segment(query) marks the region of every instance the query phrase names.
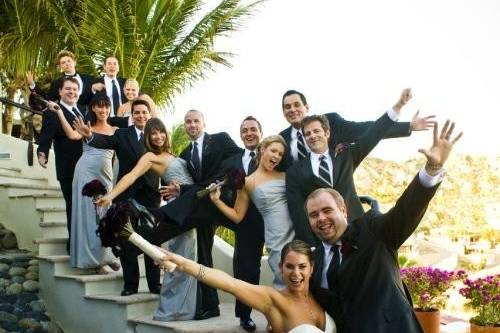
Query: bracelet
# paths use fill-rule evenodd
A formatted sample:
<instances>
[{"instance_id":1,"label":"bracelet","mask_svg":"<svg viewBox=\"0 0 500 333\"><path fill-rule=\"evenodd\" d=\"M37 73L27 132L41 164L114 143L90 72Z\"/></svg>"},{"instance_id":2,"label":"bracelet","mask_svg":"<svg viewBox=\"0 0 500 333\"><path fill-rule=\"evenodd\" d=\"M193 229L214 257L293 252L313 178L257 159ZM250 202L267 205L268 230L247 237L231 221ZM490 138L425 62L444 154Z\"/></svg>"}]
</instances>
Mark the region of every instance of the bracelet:
<instances>
[{"instance_id":1,"label":"bracelet","mask_svg":"<svg viewBox=\"0 0 500 333\"><path fill-rule=\"evenodd\" d=\"M196 277L197 280L202 281L204 279L206 272L206 267L204 265L200 264L199 265L199 269L198 273Z\"/></svg>"}]
</instances>

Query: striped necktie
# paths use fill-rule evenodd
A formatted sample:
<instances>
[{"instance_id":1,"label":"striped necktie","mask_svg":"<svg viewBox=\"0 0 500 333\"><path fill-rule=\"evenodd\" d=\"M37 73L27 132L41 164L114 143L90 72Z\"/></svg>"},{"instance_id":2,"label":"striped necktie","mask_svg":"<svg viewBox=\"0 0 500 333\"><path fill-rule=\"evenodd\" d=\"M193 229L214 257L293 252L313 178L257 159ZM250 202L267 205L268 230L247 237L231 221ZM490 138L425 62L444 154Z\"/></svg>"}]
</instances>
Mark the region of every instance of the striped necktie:
<instances>
[{"instance_id":1,"label":"striped necktie","mask_svg":"<svg viewBox=\"0 0 500 333\"><path fill-rule=\"evenodd\" d=\"M331 177L329 167L326 161L326 156L322 155L319 158L320 163L319 166L318 174L320 179L322 180L331 187L332 187Z\"/></svg>"},{"instance_id":2,"label":"striped necktie","mask_svg":"<svg viewBox=\"0 0 500 333\"><path fill-rule=\"evenodd\" d=\"M307 155L307 150L305 146L304 140L301 132L299 131L297 131L297 149L298 155L297 153L298 160L300 160L304 159Z\"/></svg>"}]
</instances>

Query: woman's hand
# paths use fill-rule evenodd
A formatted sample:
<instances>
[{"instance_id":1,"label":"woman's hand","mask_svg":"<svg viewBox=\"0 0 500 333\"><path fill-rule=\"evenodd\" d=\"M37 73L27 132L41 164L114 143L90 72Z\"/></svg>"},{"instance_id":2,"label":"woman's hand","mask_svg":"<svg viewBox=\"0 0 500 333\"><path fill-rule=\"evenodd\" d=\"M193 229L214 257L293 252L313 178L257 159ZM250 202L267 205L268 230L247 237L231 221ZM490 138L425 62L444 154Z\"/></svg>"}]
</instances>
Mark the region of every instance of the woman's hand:
<instances>
[{"instance_id":1,"label":"woman's hand","mask_svg":"<svg viewBox=\"0 0 500 333\"><path fill-rule=\"evenodd\" d=\"M109 195L105 195L98 199L93 202L98 206L103 207L111 206L112 200Z\"/></svg>"},{"instance_id":2,"label":"woman's hand","mask_svg":"<svg viewBox=\"0 0 500 333\"><path fill-rule=\"evenodd\" d=\"M220 201L220 197L221 193L220 186L216 186L216 185L217 184L213 183L208 187L215 187L215 189L209 192L209 194L211 201L215 204Z\"/></svg>"}]
</instances>

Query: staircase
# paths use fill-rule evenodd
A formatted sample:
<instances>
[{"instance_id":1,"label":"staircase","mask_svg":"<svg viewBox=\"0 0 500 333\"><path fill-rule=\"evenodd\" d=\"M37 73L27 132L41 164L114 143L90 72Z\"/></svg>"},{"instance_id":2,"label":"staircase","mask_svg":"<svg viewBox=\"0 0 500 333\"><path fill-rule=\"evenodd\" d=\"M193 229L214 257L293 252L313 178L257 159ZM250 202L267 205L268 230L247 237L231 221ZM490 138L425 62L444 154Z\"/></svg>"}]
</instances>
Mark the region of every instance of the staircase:
<instances>
[{"instance_id":1,"label":"staircase","mask_svg":"<svg viewBox=\"0 0 500 333\"><path fill-rule=\"evenodd\" d=\"M39 260L39 282L40 296L45 302L52 319L57 322L66 333L109 332L143 333L166 332L246 332L240 328L238 319L234 317L234 297L223 292L219 293L221 304L221 317L201 321L161 322L152 320L152 316L158 305L159 296L148 293L142 262L143 258L139 256L141 271L140 290L138 294L126 297L119 296L123 283L121 271L103 275L92 274L90 270L71 268L65 248L67 237L65 203L57 183L54 182L54 175L36 165L31 167L19 166L26 150L15 148L11 160L0 160L0 222L16 234L20 248L31 250L36 254ZM232 265L232 248L220 239L215 239L214 258L215 266L230 272ZM258 327L257 332L265 332L267 322L264 316L254 311L252 316ZM264 281L271 281L266 262L262 262ZM5 136L0 134L0 153L6 151ZM23 141L14 143L22 146ZM17 160L15 153L20 155ZM8 137L11 143L13 139Z\"/></svg>"}]
</instances>

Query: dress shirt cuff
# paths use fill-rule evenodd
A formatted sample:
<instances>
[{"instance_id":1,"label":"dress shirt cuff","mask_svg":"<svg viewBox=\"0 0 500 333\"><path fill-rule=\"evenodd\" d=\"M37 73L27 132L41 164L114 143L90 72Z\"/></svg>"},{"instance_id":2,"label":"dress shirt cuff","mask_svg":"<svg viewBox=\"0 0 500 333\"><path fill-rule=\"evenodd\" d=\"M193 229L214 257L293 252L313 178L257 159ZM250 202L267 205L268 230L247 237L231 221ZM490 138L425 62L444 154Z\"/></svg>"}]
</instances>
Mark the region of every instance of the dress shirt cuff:
<instances>
[{"instance_id":1,"label":"dress shirt cuff","mask_svg":"<svg viewBox=\"0 0 500 333\"><path fill-rule=\"evenodd\" d=\"M437 174L433 176L429 174L428 173L425 169L425 167L422 167L419 172L419 180L422 186L426 187L427 188L433 187L435 186L442 181L444 177L446 172L443 168L437 171Z\"/></svg>"},{"instance_id":2,"label":"dress shirt cuff","mask_svg":"<svg viewBox=\"0 0 500 333\"><path fill-rule=\"evenodd\" d=\"M399 113L395 112L393 109L389 109L387 112L388 117L393 121L396 122L399 120Z\"/></svg>"}]
</instances>

